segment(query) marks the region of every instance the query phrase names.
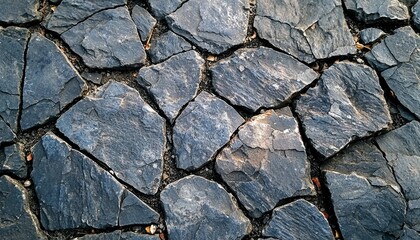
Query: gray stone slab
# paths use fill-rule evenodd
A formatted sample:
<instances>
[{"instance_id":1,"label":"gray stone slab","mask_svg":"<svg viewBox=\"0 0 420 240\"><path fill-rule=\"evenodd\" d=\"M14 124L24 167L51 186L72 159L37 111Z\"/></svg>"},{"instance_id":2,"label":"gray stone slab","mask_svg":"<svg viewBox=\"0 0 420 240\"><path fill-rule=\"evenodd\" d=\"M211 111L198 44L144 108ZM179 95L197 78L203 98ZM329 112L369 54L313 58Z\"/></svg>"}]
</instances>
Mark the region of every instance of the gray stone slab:
<instances>
[{"instance_id":1,"label":"gray stone slab","mask_svg":"<svg viewBox=\"0 0 420 240\"><path fill-rule=\"evenodd\" d=\"M149 12L145 9L137 5L136 4L132 10L131 16L138 30L140 37L142 41L146 41L152 30L157 22Z\"/></svg>"},{"instance_id":2,"label":"gray stone slab","mask_svg":"<svg viewBox=\"0 0 420 240\"><path fill-rule=\"evenodd\" d=\"M11 24L21 24L36 21L41 19L41 14L38 10L39 6L39 0L2 0L0 3L0 23Z\"/></svg>"},{"instance_id":3,"label":"gray stone slab","mask_svg":"<svg viewBox=\"0 0 420 240\"><path fill-rule=\"evenodd\" d=\"M109 68L136 67L142 65L145 61L146 55L135 25L131 18L127 7L121 7L117 8L101 11L93 15L86 20L73 27L61 35L62 39L66 42L73 51L80 56L85 64L91 68Z\"/></svg>"},{"instance_id":4,"label":"gray stone slab","mask_svg":"<svg viewBox=\"0 0 420 240\"><path fill-rule=\"evenodd\" d=\"M300 199L293 202L277 208L273 211L271 219L263 230L263 235L280 239L305 239L310 240L329 239L333 240L334 238L330 227L327 220L322 213L315 206L306 200Z\"/></svg>"},{"instance_id":5,"label":"gray stone slab","mask_svg":"<svg viewBox=\"0 0 420 240\"><path fill-rule=\"evenodd\" d=\"M173 12L179 8L183 3L187 1L188 0L170 0L172 1L164 0L148 0L148 2L152 12L156 17L160 19Z\"/></svg>"},{"instance_id":6,"label":"gray stone slab","mask_svg":"<svg viewBox=\"0 0 420 240\"><path fill-rule=\"evenodd\" d=\"M372 69L364 65L347 62L340 62L332 65L329 69L325 70L317 86L308 90L297 102L296 110L303 124L307 137L316 150L325 157L330 157L339 151L356 138L366 137L373 133L386 128L391 123L391 119L389 111L383 95L384 93L380 86L378 77Z\"/></svg>"},{"instance_id":7,"label":"gray stone slab","mask_svg":"<svg viewBox=\"0 0 420 240\"><path fill-rule=\"evenodd\" d=\"M155 99L160 108L171 121L174 121L180 110L185 105L196 96L204 68L204 61L196 51L189 51L187 52L178 54L161 63L140 69L137 81L140 85L147 89Z\"/></svg>"},{"instance_id":8,"label":"gray stone slab","mask_svg":"<svg viewBox=\"0 0 420 240\"><path fill-rule=\"evenodd\" d=\"M96 72L92 72L84 71L81 76L88 81L98 85L101 84L102 80L103 77L101 73Z\"/></svg>"},{"instance_id":9,"label":"gray stone slab","mask_svg":"<svg viewBox=\"0 0 420 240\"><path fill-rule=\"evenodd\" d=\"M109 173L98 166L95 162L79 152L73 149L65 142L49 132L32 149L34 156L33 170L31 174L35 186L35 190L40 204L40 219L44 228L48 230L59 230L77 228L102 228L122 226L136 224L148 224L158 221L159 215L152 209L130 192Z\"/></svg>"},{"instance_id":10,"label":"gray stone slab","mask_svg":"<svg viewBox=\"0 0 420 240\"><path fill-rule=\"evenodd\" d=\"M156 38L152 38L150 45L151 46L148 52L152 62L155 63L160 62L178 53L184 52L192 49L192 45L183 38L179 36L171 31L168 31Z\"/></svg>"},{"instance_id":11,"label":"gray stone slab","mask_svg":"<svg viewBox=\"0 0 420 240\"><path fill-rule=\"evenodd\" d=\"M11 142L15 139L16 135L15 134L5 122L0 118L0 144L7 142Z\"/></svg>"},{"instance_id":12,"label":"gray stone slab","mask_svg":"<svg viewBox=\"0 0 420 240\"><path fill-rule=\"evenodd\" d=\"M136 90L118 82L110 81L95 93L78 102L58 119L56 126L62 133L81 148L91 154L111 168L119 178L145 194L156 194L160 183L163 165L163 156L166 142L165 131L165 120L161 117L145 102L141 98Z\"/></svg>"},{"instance_id":13,"label":"gray stone slab","mask_svg":"<svg viewBox=\"0 0 420 240\"><path fill-rule=\"evenodd\" d=\"M376 41L380 38L386 34L386 33L381 30L382 29L374 28L367 28L360 31L360 40L362 44L368 44L372 43Z\"/></svg>"},{"instance_id":14,"label":"gray stone slab","mask_svg":"<svg viewBox=\"0 0 420 240\"><path fill-rule=\"evenodd\" d=\"M341 1L335 0L327 0L317 1L316 4L311 0L296 0L288 1L266 0L259 0L257 3L257 8L254 25L260 37L267 40L276 47L305 62L310 63L318 59L322 59L331 57L356 53L355 44L344 17Z\"/></svg>"},{"instance_id":15,"label":"gray stone slab","mask_svg":"<svg viewBox=\"0 0 420 240\"><path fill-rule=\"evenodd\" d=\"M354 13L354 14L358 20L369 23L379 20L394 21L402 21L406 20L410 18L408 8L404 4L397 0L383 0L380 4L375 0L344 0L344 3L347 10Z\"/></svg>"},{"instance_id":16,"label":"gray stone slab","mask_svg":"<svg viewBox=\"0 0 420 240\"><path fill-rule=\"evenodd\" d=\"M177 119L174 126L173 141L176 154L177 167L182 169L191 170L199 168L210 160L220 148L224 146L229 140L234 131L244 122L244 119L229 105L220 99L204 91L196 97L194 101L189 103Z\"/></svg>"},{"instance_id":17,"label":"gray stone slab","mask_svg":"<svg viewBox=\"0 0 420 240\"><path fill-rule=\"evenodd\" d=\"M252 230L250 222L241 211L237 205L233 196L225 191L222 186L214 182L198 176L191 175L168 185L161 193L160 198L164 208L168 233L168 237L175 240L188 239L241 239Z\"/></svg>"},{"instance_id":18,"label":"gray stone slab","mask_svg":"<svg viewBox=\"0 0 420 240\"><path fill-rule=\"evenodd\" d=\"M72 240L161 240L158 235L151 235L143 234L132 232L123 232L119 230L118 230L108 233L92 234L86 235L82 237L75 238Z\"/></svg>"},{"instance_id":19,"label":"gray stone slab","mask_svg":"<svg viewBox=\"0 0 420 240\"><path fill-rule=\"evenodd\" d=\"M248 16L249 3L245 0L189 0L173 13L166 17L169 27L176 33L188 39L199 47L214 54L219 54L236 45L240 44L244 41L247 34Z\"/></svg>"},{"instance_id":20,"label":"gray stone slab","mask_svg":"<svg viewBox=\"0 0 420 240\"><path fill-rule=\"evenodd\" d=\"M25 158L22 151L22 146L19 144L12 144L14 145L4 147L4 149L0 149L0 173L11 173L15 175L20 178L26 178L27 174L27 169L26 165Z\"/></svg>"},{"instance_id":21,"label":"gray stone slab","mask_svg":"<svg viewBox=\"0 0 420 240\"><path fill-rule=\"evenodd\" d=\"M412 22L413 20L414 26L418 29L416 30L420 30L420 1L416 1L418 2L413 6L411 10L412 12Z\"/></svg>"},{"instance_id":22,"label":"gray stone slab","mask_svg":"<svg viewBox=\"0 0 420 240\"><path fill-rule=\"evenodd\" d=\"M231 141L228 146L223 149L217 157L215 168L222 178L236 194L239 200L244 206L252 217L258 218L264 213L274 208L280 200L287 198L306 195L313 195L315 192L310 181L310 165L305 152L305 148L300 136L298 124L294 118L289 108L284 108L280 110L270 110L262 114L256 116L239 128L239 132Z\"/></svg>"},{"instance_id":23,"label":"gray stone slab","mask_svg":"<svg viewBox=\"0 0 420 240\"><path fill-rule=\"evenodd\" d=\"M26 65L23 92L22 116L20 122L22 130L25 130L44 123L58 114L70 103L75 99L80 96L85 88L85 84L81 77L65 56L54 43L38 33L33 33L29 42L26 60Z\"/></svg>"},{"instance_id":24,"label":"gray stone slab","mask_svg":"<svg viewBox=\"0 0 420 240\"><path fill-rule=\"evenodd\" d=\"M407 227L404 227L404 232L402 236L401 235L400 240L416 240L420 239L420 233L415 231L416 230L411 229Z\"/></svg>"},{"instance_id":25,"label":"gray stone slab","mask_svg":"<svg viewBox=\"0 0 420 240\"><path fill-rule=\"evenodd\" d=\"M212 83L217 93L229 100L232 104L242 106L255 111L262 107L268 108L278 106L315 80L319 75L310 68L290 56L265 47L257 48L246 48L238 50L231 56L218 62L210 68L212 75Z\"/></svg>"}]
</instances>

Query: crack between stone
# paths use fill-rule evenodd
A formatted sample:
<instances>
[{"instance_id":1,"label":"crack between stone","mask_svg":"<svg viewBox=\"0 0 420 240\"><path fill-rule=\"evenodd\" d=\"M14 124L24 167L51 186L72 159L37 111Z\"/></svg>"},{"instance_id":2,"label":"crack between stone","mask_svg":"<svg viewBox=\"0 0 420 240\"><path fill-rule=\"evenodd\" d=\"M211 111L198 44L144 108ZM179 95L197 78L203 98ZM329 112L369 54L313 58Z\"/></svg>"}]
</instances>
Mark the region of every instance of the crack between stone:
<instances>
[{"instance_id":1,"label":"crack between stone","mask_svg":"<svg viewBox=\"0 0 420 240\"><path fill-rule=\"evenodd\" d=\"M21 120L23 109L23 96L24 82L26 75L27 64L28 64L27 60L29 45L29 43L32 37L30 33L28 39L26 42L26 44L24 52L24 61L23 72L20 85L19 88L19 97L20 95L19 101L19 105L17 119L17 132L22 132L21 125Z\"/></svg>"}]
</instances>

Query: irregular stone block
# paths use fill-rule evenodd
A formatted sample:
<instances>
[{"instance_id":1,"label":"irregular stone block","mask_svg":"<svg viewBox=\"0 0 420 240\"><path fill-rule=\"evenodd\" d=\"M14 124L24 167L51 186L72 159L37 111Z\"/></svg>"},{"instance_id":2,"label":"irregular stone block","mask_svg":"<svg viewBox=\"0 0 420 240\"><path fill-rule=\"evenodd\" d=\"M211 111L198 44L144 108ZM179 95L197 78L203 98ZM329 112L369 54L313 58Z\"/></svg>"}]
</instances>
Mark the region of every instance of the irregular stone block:
<instances>
[{"instance_id":1,"label":"irregular stone block","mask_svg":"<svg viewBox=\"0 0 420 240\"><path fill-rule=\"evenodd\" d=\"M142 234L134 232L123 232L119 230L118 230L108 233L92 234L86 235L82 237L75 238L72 240L161 240L158 235L152 235Z\"/></svg>"},{"instance_id":2,"label":"irregular stone block","mask_svg":"<svg viewBox=\"0 0 420 240\"><path fill-rule=\"evenodd\" d=\"M0 144L4 143L5 142L12 142L16 136L15 134L5 122L0 118Z\"/></svg>"},{"instance_id":3,"label":"irregular stone block","mask_svg":"<svg viewBox=\"0 0 420 240\"><path fill-rule=\"evenodd\" d=\"M151 45L150 49L148 52L150 56L152 62L155 63L162 61L176 54L187 51L192 49L191 44L181 37L171 31L167 31L161 35L157 38L152 38L150 45Z\"/></svg>"},{"instance_id":4,"label":"irregular stone block","mask_svg":"<svg viewBox=\"0 0 420 240\"><path fill-rule=\"evenodd\" d=\"M27 174L27 169L25 161L25 158L22 152L22 146L19 144L13 144L15 145L8 146L3 149L0 150L0 173L6 173L8 172L13 174L20 178L25 178Z\"/></svg>"},{"instance_id":5,"label":"irregular stone block","mask_svg":"<svg viewBox=\"0 0 420 240\"><path fill-rule=\"evenodd\" d=\"M165 0L148 0L149 5L153 14L158 18L160 19L173 12L179 8L183 3L187 1L188 0L173 0L169 1Z\"/></svg>"},{"instance_id":6,"label":"irregular stone block","mask_svg":"<svg viewBox=\"0 0 420 240\"><path fill-rule=\"evenodd\" d=\"M409 12L407 6L397 0L384 0L379 3L375 0L344 0L344 4L349 11L353 12L358 20L365 22L373 22L378 20L395 21L399 20L401 21L409 19Z\"/></svg>"},{"instance_id":7,"label":"irregular stone block","mask_svg":"<svg viewBox=\"0 0 420 240\"><path fill-rule=\"evenodd\" d=\"M156 19L153 18L147 10L137 5L132 9L132 11L131 15L140 35L140 37L142 41L146 41L156 23L157 23Z\"/></svg>"},{"instance_id":8,"label":"irregular stone block","mask_svg":"<svg viewBox=\"0 0 420 240\"><path fill-rule=\"evenodd\" d=\"M369 44L374 42L378 40L380 38L385 35L385 32L377 28L367 28L360 31L360 37L361 43L365 44Z\"/></svg>"},{"instance_id":9,"label":"irregular stone block","mask_svg":"<svg viewBox=\"0 0 420 240\"><path fill-rule=\"evenodd\" d=\"M0 23L9 24L22 24L34 21L41 20L41 14L38 10L39 6L39 0L2 0L0 3Z\"/></svg>"},{"instance_id":10,"label":"irregular stone block","mask_svg":"<svg viewBox=\"0 0 420 240\"><path fill-rule=\"evenodd\" d=\"M413 22L415 27L419 30L420 30L420 1L416 1L418 2L413 6L411 10L412 12L412 17L413 15L412 20Z\"/></svg>"}]
</instances>

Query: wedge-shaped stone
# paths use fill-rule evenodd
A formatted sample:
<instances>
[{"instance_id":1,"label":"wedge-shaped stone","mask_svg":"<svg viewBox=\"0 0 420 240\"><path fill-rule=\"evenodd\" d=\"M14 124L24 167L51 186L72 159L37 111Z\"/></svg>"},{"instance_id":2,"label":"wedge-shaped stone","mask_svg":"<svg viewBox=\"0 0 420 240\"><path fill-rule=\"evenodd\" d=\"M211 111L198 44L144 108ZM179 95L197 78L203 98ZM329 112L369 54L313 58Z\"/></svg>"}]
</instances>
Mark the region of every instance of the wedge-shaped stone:
<instances>
[{"instance_id":1,"label":"wedge-shaped stone","mask_svg":"<svg viewBox=\"0 0 420 240\"><path fill-rule=\"evenodd\" d=\"M183 38L179 36L171 31L169 31L164 33L158 37L152 39L150 44L151 46L148 52L150 56L152 62L155 63L162 61L176 54L193 49L190 43L189 43Z\"/></svg>"},{"instance_id":2,"label":"wedge-shaped stone","mask_svg":"<svg viewBox=\"0 0 420 240\"><path fill-rule=\"evenodd\" d=\"M23 157L22 146L19 144L15 144L10 146L4 147L4 149L0 149L0 174L5 173L11 173L15 175L20 178L25 178L27 175L27 169L24 156Z\"/></svg>"}]
</instances>

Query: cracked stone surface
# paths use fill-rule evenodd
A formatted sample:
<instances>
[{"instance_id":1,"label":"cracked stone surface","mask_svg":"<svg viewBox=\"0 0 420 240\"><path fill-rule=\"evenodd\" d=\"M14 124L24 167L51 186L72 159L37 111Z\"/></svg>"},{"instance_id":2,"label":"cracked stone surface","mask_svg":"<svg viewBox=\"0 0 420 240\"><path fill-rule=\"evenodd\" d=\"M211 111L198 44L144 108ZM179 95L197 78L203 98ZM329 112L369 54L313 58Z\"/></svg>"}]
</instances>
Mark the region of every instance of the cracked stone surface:
<instances>
[{"instance_id":1,"label":"cracked stone surface","mask_svg":"<svg viewBox=\"0 0 420 240\"><path fill-rule=\"evenodd\" d=\"M34 162L32 176L34 182L36 193L40 203L40 218L42 226L48 230L54 230L91 227L102 228L138 224L148 224L158 221L159 215L152 209L130 192L114 178L111 174L100 167L92 160L78 151L73 149L66 143L55 135L48 133L36 144L32 150L34 154Z\"/></svg>"},{"instance_id":2,"label":"cracked stone surface","mask_svg":"<svg viewBox=\"0 0 420 240\"><path fill-rule=\"evenodd\" d=\"M160 199L161 199L165 212L169 238L174 239L242 239L251 229L251 223L239 209L233 196L225 191L222 186L214 182L198 176L191 175L170 184L162 191Z\"/></svg>"},{"instance_id":3,"label":"cracked stone surface","mask_svg":"<svg viewBox=\"0 0 420 240\"><path fill-rule=\"evenodd\" d=\"M165 133L165 121L146 103L142 99L136 90L121 83L110 81L99 89L96 93L81 100L59 118L56 125L63 134L82 149L107 165L115 172L116 176L145 194L155 194L160 184L163 165L163 154L166 142Z\"/></svg>"},{"instance_id":4,"label":"cracked stone surface","mask_svg":"<svg viewBox=\"0 0 420 240\"><path fill-rule=\"evenodd\" d=\"M4 149L0 149L0 174L5 173L11 173L15 175L20 178L25 178L27 174L27 169L24 156L23 155L22 149L22 145L18 144L12 144L14 145L4 147Z\"/></svg>"},{"instance_id":5,"label":"cracked stone surface","mask_svg":"<svg viewBox=\"0 0 420 240\"><path fill-rule=\"evenodd\" d=\"M1 132L0 139L0 144L7 142L12 142L16 136L15 134L5 122L0 118L0 134Z\"/></svg>"},{"instance_id":6,"label":"cracked stone surface","mask_svg":"<svg viewBox=\"0 0 420 240\"><path fill-rule=\"evenodd\" d=\"M157 235L153 235L141 234L133 232L123 232L119 230L108 233L92 234L86 235L82 237L75 238L72 240L160 240L159 236Z\"/></svg>"},{"instance_id":7,"label":"cracked stone surface","mask_svg":"<svg viewBox=\"0 0 420 240\"><path fill-rule=\"evenodd\" d=\"M262 107L268 108L277 106L287 100L294 94L301 90L312 82L318 77L317 73L305 65L290 56L265 47L257 48L246 48L238 50L231 56L216 63L211 69L213 81L212 83L217 93L226 98L233 104L245 107L255 111Z\"/></svg>"},{"instance_id":8,"label":"cracked stone surface","mask_svg":"<svg viewBox=\"0 0 420 240\"><path fill-rule=\"evenodd\" d=\"M153 14L158 18L160 19L173 12L179 8L183 3L187 1L188 0L173 0L169 1L165 0L148 0L149 5Z\"/></svg>"},{"instance_id":9,"label":"cracked stone surface","mask_svg":"<svg viewBox=\"0 0 420 240\"><path fill-rule=\"evenodd\" d=\"M316 87L308 90L297 102L296 110L302 122L305 132L311 143L317 151L325 157L329 157L333 155L343 148L354 139L364 137L388 127L391 122L390 114L383 95L384 93L380 86L378 77L372 69L364 65L346 62L341 62L334 64L322 74L321 78Z\"/></svg>"},{"instance_id":10,"label":"cracked stone surface","mask_svg":"<svg viewBox=\"0 0 420 240\"><path fill-rule=\"evenodd\" d=\"M2 0L0 3L0 23L11 24L22 24L40 20L41 18L41 14L38 10L39 6L39 0Z\"/></svg>"},{"instance_id":11,"label":"cracked stone surface","mask_svg":"<svg viewBox=\"0 0 420 240\"><path fill-rule=\"evenodd\" d=\"M314 194L314 190L310 180L310 167L302 140L301 139L297 122L294 118L289 108L284 108L280 110L270 110L262 114L256 116L239 128L239 132L232 140L228 146L223 149L216 159L216 170L222 178L231 188L236 194L239 200L249 212L252 217L260 218L262 214L274 208L280 200L287 198Z\"/></svg>"},{"instance_id":12,"label":"cracked stone surface","mask_svg":"<svg viewBox=\"0 0 420 240\"><path fill-rule=\"evenodd\" d=\"M131 15L134 22L135 23L140 35L140 37L142 41L146 41L157 21L153 17L147 10L137 5L132 9Z\"/></svg>"},{"instance_id":13,"label":"cracked stone surface","mask_svg":"<svg viewBox=\"0 0 420 240\"><path fill-rule=\"evenodd\" d=\"M420 30L420 1L416 1L418 2L413 6L411 10L412 14L413 18L412 16L412 20L413 22L415 27L419 30Z\"/></svg>"},{"instance_id":14,"label":"cracked stone surface","mask_svg":"<svg viewBox=\"0 0 420 240\"><path fill-rule=\"evenodd\" d=\"M372 0L344 0L344 4L348 10L353 12L356 18L362 21L367 22L373 22L379 19L391 21L401 21L409 19L410 17L408 9L404 4L397 0L386 0L382 1L378 5L378 1Z\"/></svg>"},{"instance_id":15,"label":"cracked stone surface","mask_svg":"<svg viewBox=\"0 0 420 240\"><path fill-rule=\"evenodd\" d=\"M155 63L165 60L170 57L176 54L187 51L192 49L192 45L183 38L179 36L171 31L168 31L156 38L152 38L150 45L151 45L150 49L148 52L150 56L152 62Z\"/></svg>"},{"instance_id":16,"label":"cracked stone surface","mask_svg":"<svg viewBox=\"0 0 420 240\"><path fill-rule=\"evenodd\" d=\"M204 91L203 91L191 102L187 106L177 119L174 126L173 139L175 149L177 157L177 167L182 169L191 170L199 168L210 160L220 148L224 146L229 140L234 131L244 122L244 119L229 105L222 100Z\"/></svg>"},{"instance_id":17,"label":"cracked stone surface","mask_svg":"<svg viewBox=\"0 0 420 240\"><path fill-rule=\"evenodd\" d=\"M318 59L322 59L337 56L352 54L356 52L352 36L347 26L344 16L340 0L327 0L317 1L316 4L311 0L293 0L289 1L267 0L259 0L257 3L257 8L254 25L260 37L267 40L276 47L305 62L310 63Z\"/></svg>"},{"instance_id":18,"label":"cracked stone surface","mask_svg":"<svg viewBox=\"0 0 420 240\"><path fill-rule=\"evenodd\" d=\"M386 34L386 33L381 30L382 29L374 28L368 28L366 29L362 29L364 30L360 31L360 37L361 43L366 44L372 43L376 41L380 38Z\"/></svg>"},{"instance_id":19,"label":"cracked stone surface","mask_svg":"<svg viewBox=\"0 0 420 240\"><path fill-rule=\"evenodd\" d=\"M173 13L169 15L165 18L170 28L176 33L188 39L199 47L211 53L218 54L223 52L234 46L244 42L247 32L249 2L245 0L189 0ZM193 21L190 19L196 19Z\"/></svg>"}]
</instances>

